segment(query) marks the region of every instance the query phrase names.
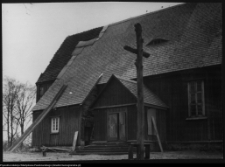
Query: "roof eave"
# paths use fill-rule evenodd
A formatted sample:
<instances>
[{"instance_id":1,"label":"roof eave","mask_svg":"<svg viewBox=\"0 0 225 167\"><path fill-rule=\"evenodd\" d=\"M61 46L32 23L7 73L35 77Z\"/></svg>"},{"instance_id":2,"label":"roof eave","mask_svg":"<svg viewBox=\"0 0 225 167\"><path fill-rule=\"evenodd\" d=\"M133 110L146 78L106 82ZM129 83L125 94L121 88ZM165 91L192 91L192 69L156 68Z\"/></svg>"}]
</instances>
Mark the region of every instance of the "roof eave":
<instances>
[{"instance_id":1,"label":"roof eave","mask_svg":"<svg viewBox=\"0 0 225 167\"><path fill-rule=\"evenodd\" d=\"M144 102L144 106L152 107L157 109L168 110L169 108L170 107L164 106L160 106L151 104Z\"/></svg>"}]
</instances>

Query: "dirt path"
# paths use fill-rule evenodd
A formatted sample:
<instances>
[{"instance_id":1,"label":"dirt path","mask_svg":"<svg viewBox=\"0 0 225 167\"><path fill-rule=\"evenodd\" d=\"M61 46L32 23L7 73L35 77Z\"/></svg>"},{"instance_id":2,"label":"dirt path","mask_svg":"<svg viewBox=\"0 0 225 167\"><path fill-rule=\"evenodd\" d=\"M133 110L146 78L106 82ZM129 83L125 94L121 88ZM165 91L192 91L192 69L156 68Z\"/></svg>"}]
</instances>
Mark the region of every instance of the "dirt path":
<instances>
[{"instance_id":1,"label":"dirt path","mask_svg":"<svg viewBox=\"0 0 225 167\"><path fill-rule=\"evenodd\" d=\"M3 161L6 162L13 162L18 161L16 162L23 161L61 161L82 160L126 160L128 159L128 155L70 155L67 153L50 153L52 152L47 153L46 157L42 157L42 153L14 153L4 152L3 155ZM158 153L151 153L150 155L150 159L222 159L223 157L222 153L217 153L197 152L168 152L160 153L156 152ZM136 155L133 156L136 157Z\"/></svg>"}]
</instances>

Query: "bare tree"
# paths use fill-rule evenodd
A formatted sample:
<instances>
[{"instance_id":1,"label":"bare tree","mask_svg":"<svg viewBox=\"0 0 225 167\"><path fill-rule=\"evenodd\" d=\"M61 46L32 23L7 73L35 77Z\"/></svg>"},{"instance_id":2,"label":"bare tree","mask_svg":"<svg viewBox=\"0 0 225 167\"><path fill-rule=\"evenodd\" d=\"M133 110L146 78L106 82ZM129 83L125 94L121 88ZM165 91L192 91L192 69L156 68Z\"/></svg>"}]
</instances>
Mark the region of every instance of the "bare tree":
<instances>
[{"instance_id":1,"label":"bare tree","mask_svg":"<svg viewBox=\"0 0 225 167\"><path fill-rule=\"evenodd\" d=\"M35 94L36 90L35 86L33 86L27 83L25 84L19 82L12 78L6 77L4 78L3 95L3 131L7 131L8 148L12 145L13 141L20 136L18 132L19 132L20 129L21 135L24 133L26 126L31 120L32 115L31 114L31 109L33 106L35 102Z\"/></svg>"},{"instance_id":2,"label":"bare tree","mask_svg":"<svg viewBox=\"0 0 225 167\"><path fill-rule=\"evenodd\" d=\"M11 146L12 143L15 136L16 136L18 129L18 123L15 118L16 113L15 110L19 92L20 92L21 87L22 87L20 83L14 79L7 77L4 78L3 95L3 115L5 119L4 124L5 122L6 127L8 142L8 146Z\"/></svg>"},{"instance_id":3,"label":"bare tree","mask_svg":"<svg viewBox=\"0 0 225 167\"><path fill-rule=\"evenodd\" d=\"M31 109L33 106L35 102L36 89L35 86L29 85L31 84L25 83L27 84L22 84L22 86L18 95L17 101L16 104L16 113L15 118L17 121L20 127L21 135L22 136L24 132L25 128L26 125L31 121L32 115ZM21 149L23 144L23 142L21 145Z\"/></svg>"}]
</instances>

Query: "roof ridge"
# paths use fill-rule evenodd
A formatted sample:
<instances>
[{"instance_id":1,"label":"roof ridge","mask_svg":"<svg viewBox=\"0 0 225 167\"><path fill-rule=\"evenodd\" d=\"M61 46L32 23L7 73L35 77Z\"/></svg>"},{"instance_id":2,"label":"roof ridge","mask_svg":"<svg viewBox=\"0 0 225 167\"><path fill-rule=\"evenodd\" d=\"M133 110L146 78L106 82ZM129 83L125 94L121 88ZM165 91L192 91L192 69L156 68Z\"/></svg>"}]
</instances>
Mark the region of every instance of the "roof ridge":
<instances>
[{"instance_id":1,"label":"roof ridge","mask_svg":"<svg viewBox=\"0 0 225 167\"><path fill-rule=\"evenodd\" d=\"M109 24L107 25L110 26L115 25L121 23L132 20L133 19L145 16L151 14L160 12L166 10L180 6L187 4L188 3L184 3L176 5L175 5L171 7L163 8L165 9L160 9L147 13L136 16L131 17L120 21Z\"/></svg>"},{"instance_id":2,"label":"roof ridge","mask_svg":"<svg viewBox=\"0 0 225 167\"><path fill-rule=\"evenodd\" d=\"M187 4L188 3L183 3L181 4L180 4L169 7L162 9L160 9L147 13L135 16L119 21L112 23L107 24L102 26L100 26L87 30L82 31L72 35L66 36L69 37L80 34L90 31L94 29L96 29L102 27L115 25L121 23L137 18L145 16L151 14L160 12L166 10L180 6Z\"/></svg>"},{"instance_id":3,"label":"roof ridge","mask_svg":"<svg viewBox=\"0 0 225 167\"><path fill-rule=\"evenodd\" d=\"M82 30L81 31L71 35L69 35L64 39L71 37L73 37L77 35L83 35L81 34L86 33L94 30L102 27L102 30L104 26L98 26L90 29Z\"/></svg>"}]
</instances>

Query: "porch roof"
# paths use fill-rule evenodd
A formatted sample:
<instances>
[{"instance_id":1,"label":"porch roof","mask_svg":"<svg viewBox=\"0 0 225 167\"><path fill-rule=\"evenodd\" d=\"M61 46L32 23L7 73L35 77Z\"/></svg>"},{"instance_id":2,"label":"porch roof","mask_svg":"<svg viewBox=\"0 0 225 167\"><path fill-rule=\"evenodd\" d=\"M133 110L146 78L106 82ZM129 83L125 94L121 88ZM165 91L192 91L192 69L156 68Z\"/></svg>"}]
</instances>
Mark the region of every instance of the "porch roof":
<instances>
[{"instance_id":1,"label":"porch roof","mask_svg":"<svg viewBox=\"0 0 225 167\"><path fill-rule=\"evenodd\" d=\"M143 99L145 104L147 104L155 106L164 108L168 108L168 106L156 95L143 84ZM138 97L137 92L137 82L135 81L126 79L121 77L115 76L133 95L137 98Z\"/></svg>"}]
</instances>

